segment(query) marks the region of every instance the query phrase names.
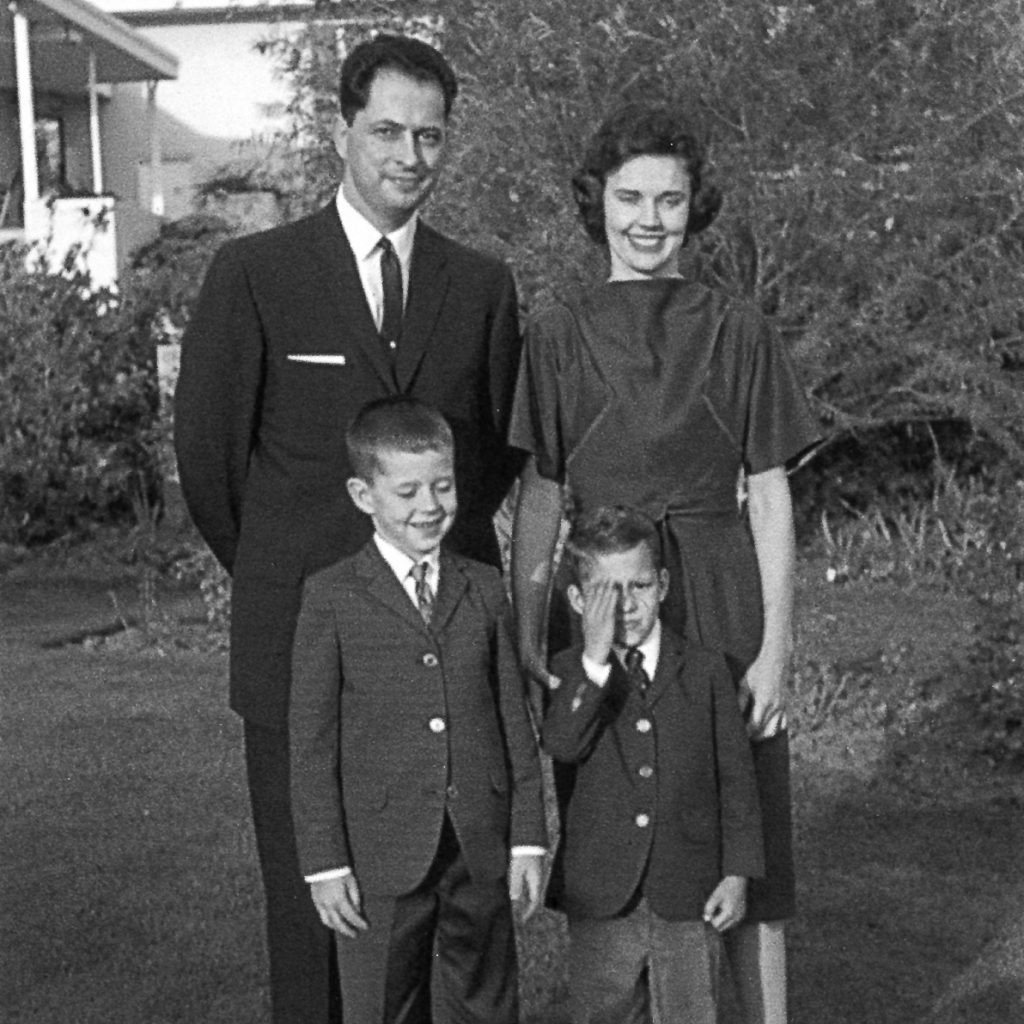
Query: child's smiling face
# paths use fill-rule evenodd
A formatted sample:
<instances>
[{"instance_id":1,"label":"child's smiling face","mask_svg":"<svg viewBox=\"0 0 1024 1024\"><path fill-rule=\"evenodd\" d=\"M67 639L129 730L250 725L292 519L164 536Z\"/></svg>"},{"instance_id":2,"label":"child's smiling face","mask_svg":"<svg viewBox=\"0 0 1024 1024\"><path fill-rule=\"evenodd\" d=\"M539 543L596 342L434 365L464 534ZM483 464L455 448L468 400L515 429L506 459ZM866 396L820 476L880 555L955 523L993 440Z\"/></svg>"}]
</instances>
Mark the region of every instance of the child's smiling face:
<instances>
[{"instance_id":1,"label":"child's smiling face","mask_svg":"<svg viewBox=\"0 0 1024 1024\"><path fill-rule=\"evenodd\" d=\"M348 481L349 493L358 508L372 517L376 532L416 562L436 551L453 524L457 506L457 500L453 456L451 450L429 450L421 452L386 450L378 453L376 470L369 481L355 476Z\"/></svg>"}]
</instances>

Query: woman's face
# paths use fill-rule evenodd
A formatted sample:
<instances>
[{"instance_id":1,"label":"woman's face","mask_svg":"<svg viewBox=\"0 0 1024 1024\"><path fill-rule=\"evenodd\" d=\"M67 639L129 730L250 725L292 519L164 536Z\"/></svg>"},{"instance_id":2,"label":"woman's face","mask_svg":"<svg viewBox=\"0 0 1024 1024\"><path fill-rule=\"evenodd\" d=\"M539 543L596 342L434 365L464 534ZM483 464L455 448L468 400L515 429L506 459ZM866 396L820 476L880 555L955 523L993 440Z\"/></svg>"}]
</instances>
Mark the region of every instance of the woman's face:
<instances>
[{"instance_id":1,"label":"woman's face","mask_svg":"<svg viewBox=\"0 0 1024 1024\"><path fill-rule=\"evenodd\" d=\"M606 178L604 193L605 228L611 259L610 280L630 280L678 275L678 254L684 242L691 198L689 177L684 160L673 156L661 155L640 155L630 159Z\"/></svg>"}]
</instances>

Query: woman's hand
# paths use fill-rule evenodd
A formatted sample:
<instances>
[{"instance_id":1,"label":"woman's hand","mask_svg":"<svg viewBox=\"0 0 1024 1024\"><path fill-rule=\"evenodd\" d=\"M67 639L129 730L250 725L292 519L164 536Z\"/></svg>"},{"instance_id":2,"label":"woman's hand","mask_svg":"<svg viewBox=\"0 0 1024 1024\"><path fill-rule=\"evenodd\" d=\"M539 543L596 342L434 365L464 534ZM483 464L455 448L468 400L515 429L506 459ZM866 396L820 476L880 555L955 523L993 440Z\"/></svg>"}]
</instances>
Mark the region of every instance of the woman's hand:
<instances>
[{"instance_id":1,"label":"woman's hand","mask_svg":"<svg viewBox=\"0 0 1024 1024\"><path fill-rule=\"evenodd\" d=\"M529 679L543 686L549 690L556 690L561 684L562 680L548 671L546 660L541 651L537 647L527 651L524 644L521 644L520 653L520 659L521 667Z\"/></svg>"},{"instance_id":2,"label":"woman's hand","mask_svg":"<svg viewBox=\"0 0 1024 1024\"><path fill-rule=\"evenodd\" d=\"M512 566L513 599L517 622L517 632L520 662L527 675L549 689L556 689L561 681L548 672L543 650L543 638L547 631L548 598L553 558L561 522L561 488L557 483L541 477L537 471L535 460L530 458L520 479L518 498L513 525Z\"/></svg>"},{"instance_id":3,"label":"woman's hand","mask_svg":"<svg viewBox=\"0 0 1024 1024\"><path fill-rule=\"evenodd\" d=\"M764 649L749 667L740 684L739 694L741 710L750 709L747 724L748 734L755 740L771 738L787 728L785 686L788 670L789 658L773 657Z\"/></svg>"},{"instance_id":4,"label":"woman's hand","mask_svg":"<svg viewBox=\"0 0 1024 1024\"><path fill-rule=\"evenodd\" d=\"M795 563L795 544L791 497L785 469L780 466L750 476L747 481L750 523L761 581L764 610L764 627L761 648L755 660L749 667L740 688L741 708L752 700L747 731L753 739L769 739L786 727L785 708L785 683L788 673L792 647L792 618Z\"/></svg>"}]
</instances>

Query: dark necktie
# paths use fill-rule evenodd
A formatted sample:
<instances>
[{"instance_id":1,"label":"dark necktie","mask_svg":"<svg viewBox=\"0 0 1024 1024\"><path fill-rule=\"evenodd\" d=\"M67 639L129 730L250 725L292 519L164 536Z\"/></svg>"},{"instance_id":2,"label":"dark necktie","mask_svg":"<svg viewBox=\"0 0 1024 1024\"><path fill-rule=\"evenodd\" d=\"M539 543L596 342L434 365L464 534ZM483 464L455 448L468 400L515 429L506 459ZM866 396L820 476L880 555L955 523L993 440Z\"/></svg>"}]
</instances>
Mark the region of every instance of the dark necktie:
<instances>
[{"instance_id":1,"label":"dark necktie","mask_svg":"<svg viewBox=\"0 0 1024 1024\"><path fill-rule=\"evenodd\" d=\"M434 595L427 580L428 562L423 562L415 565L411 568L410 573L415 582L415 593L418 610L425 624L429 626L431 621L434 604Z\"/></svg>"},{"instance_id":2,"label":"dark necktie","mask_svg":"<svg viewBox=\"0 0 1024 1024\"><path fill-rule=\"evenodd\" d=\"M403 288L401 264L392 244L386 237L382 237L377 245L381 252L380 262L383 302L380 336L390 360L394 360L403 318Z\"/></svg>"},{"instance_id":3,"label":"dark necktie","mask_svg":"<svg viewBox=\"0 0 1024 1024\"><path fill-rule=\"evenodd\" d=\"M644 656L637 646L631 646L625 651L624 662L627 674L631 682L641 695L645 694L650 683L650 678L643 666Z\"/></svg>"}]
</instances>

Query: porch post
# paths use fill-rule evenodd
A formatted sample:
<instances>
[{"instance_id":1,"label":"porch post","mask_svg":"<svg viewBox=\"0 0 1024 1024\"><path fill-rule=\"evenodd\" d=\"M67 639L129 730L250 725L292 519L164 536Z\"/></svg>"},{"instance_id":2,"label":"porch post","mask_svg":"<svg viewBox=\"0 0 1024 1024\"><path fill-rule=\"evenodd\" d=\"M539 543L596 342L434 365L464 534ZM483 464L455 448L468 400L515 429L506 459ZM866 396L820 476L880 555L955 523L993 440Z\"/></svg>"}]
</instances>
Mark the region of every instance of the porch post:
<instances>
[{"instance_id":1,"label":"porch post","mask_svg":"<svg viewBox=\"0 0 1024 1024\"><path fill-rule=\"evenodd\" d=\"M156 99L157 80L152 80L147 83L150 143L150 211L157 216L163 216L165 207L163 188L162 159L161 141L158 122L158 111Z\"/></svg>"},{"instance_id":2,"label":"porch post","mask_svg":"<svg viewBox=\"0 0 1024 1024\"><path fill-rule=\"evenodd\" d=\"M90 48L88 54L88 81L89 115L91 149L92 183L93 192L98 195L103 194L103 175L98 96L96 76L97 68L95 49Z\"/></svg>"},{"instance_id":3,"label":"porch post","mask_svg":"<svg viewBox=\"0 0 1024 1024\"><path fill-rule=\"evenodd\" d=\"M28 20L15 3L10 6L13 16L16 73L24 203L26 224L29 217L28 211L39 200L38 169L36 150L34 105L31 76L31 64Z\"/></svg>"}]
</instances>

